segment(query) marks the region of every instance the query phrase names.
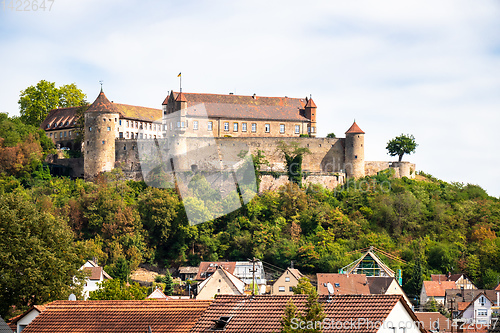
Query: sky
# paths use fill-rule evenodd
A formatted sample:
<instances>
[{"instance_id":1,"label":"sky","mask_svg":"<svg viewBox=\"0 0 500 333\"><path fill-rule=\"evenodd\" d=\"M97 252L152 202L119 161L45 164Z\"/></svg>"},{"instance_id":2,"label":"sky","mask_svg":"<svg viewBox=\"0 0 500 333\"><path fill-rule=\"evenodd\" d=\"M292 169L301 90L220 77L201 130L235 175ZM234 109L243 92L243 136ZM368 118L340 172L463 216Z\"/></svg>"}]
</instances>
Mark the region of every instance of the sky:
<instances>
[{"instance_id":1,"label":"sky","mask_svg":"<svg viewBox=\"0 0 500 333\"><path fill-rule=\"evenodd\" d=\"M168 91L179 89L178 73L182 72L183 92L297 97L312 96L317 105L318 133L322 137L332 132L342 138L354 119L365 132L365 161L395 160L386 153L387 141L401 134L413 134L419 146L414 154L402 159L416 163L417 169L449 182L478 184L493 196L500 197L500 129L500 3L496 0L419 0L241 1L63 0L45 1L45 11L34 6L34 0L26 0L21 8L10 0L0 4L0 112L19 115L18 99L21 91L43 79L61 85L74 83L87 94L90 103L98 96L101 79L107 97L113 102L159 108Z\"/></svg>"}]
</instances>

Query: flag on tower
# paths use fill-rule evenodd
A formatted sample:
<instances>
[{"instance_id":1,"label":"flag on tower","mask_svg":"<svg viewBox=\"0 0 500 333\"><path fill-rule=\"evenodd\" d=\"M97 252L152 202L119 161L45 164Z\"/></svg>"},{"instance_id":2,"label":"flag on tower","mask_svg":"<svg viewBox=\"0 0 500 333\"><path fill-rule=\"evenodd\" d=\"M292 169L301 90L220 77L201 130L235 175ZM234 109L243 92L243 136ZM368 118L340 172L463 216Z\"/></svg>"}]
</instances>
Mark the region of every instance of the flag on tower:
<instances>
[{"instance_id":1,"label":"flag on tower","mask_svg":"<svg viewBox=\"0 0 500 333\"><path fill-rule=\"evenodd\" d=\"M177 77L181 77L181 72L180 72Z\"/></svg>"}]
</instances>

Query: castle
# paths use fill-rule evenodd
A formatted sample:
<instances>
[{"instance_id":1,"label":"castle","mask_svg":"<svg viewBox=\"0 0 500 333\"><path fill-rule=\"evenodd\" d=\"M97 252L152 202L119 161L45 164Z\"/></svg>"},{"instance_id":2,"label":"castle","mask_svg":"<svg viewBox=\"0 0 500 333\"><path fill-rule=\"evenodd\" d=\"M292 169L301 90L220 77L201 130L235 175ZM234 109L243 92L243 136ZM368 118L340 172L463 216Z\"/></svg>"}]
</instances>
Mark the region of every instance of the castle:
<instances>
[{"instance_id":1,"label":"castle","mask_svg":"<svg viewBox=\"0 0 500 333\"><path fill-rule=\"evenodd\" d=\"M272 97L206 94L170 92L163 102L162 110L114 103L109 100L101 89L99 95L84 113L84 140L79 148L75 142L75 132L77 121L77 108L56 109L51 111L41 126L58 146L74 149L80 148L84 155L83 160L66 161L60 158L52 164L70 167L71 176L92 179L100 173L120 167L130 179L143 179L144 165L141 169L141 155L152 154L159 141L168 143L166 150L175 155L183 156L182 163L177 166L178 170L200 171L207 170L224 159L234 160L243 151L254 155L260 150L270 164L262 166L263 171L278 173L286 171L283 154L278 148L280 144L297 143L311 152L303 157L302 168L306 175L305 183L318 183L330 188L345 183L346 179L363 177L390 168L394 169L396 177L414 177L415 165L408 162L378 162L364 161L364 133L355 121L345 133L345 138L316 138L317 127L316 123L317 107L312 98ZM289 181L285 175L277 178L266 174L262 179L260 190L273 189ZM203 154L209 147L218 146L216 155Z\"/></svg>"}]
</instances>

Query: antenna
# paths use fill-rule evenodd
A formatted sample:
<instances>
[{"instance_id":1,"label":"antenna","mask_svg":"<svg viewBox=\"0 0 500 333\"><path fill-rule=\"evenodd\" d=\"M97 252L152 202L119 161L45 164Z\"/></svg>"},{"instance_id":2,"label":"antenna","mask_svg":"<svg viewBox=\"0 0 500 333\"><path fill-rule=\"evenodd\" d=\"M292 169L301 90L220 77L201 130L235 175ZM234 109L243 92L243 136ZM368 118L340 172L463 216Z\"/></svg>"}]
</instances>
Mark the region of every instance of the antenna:
<instances>
[{"instance_id":1,"label":"antenna","mask_svg":"<svg viewBox=\"0 0 500 333\"><path fill-rule=\"evenodd\" d=\"M101 92L103 92L103 82L105 82L101 79L99 82L101 86Z\"/></svg>"},{"instance_id":2,"label":"antenna","mask_svg":"<svg viewBox=\"0 0 500 333\"><path fill-rule=\"evenodd\" d=\"M77 300L75 295L72 293L71 295L70 293L68 300L71 301L76 301Z\"/></svg>"},{"instance_id":3,"label":"antenna","mask_svg":"<svg viewBox=\"0 0 500 333\"><path fill-rule=\"evenodd\" d=\"M334 295L334 289L333 285L329 282L327 283L327 287L328 293L329 293L327 302L331 302L332 301L331 296L333 293Z\"/></svg>"}]
</instances>

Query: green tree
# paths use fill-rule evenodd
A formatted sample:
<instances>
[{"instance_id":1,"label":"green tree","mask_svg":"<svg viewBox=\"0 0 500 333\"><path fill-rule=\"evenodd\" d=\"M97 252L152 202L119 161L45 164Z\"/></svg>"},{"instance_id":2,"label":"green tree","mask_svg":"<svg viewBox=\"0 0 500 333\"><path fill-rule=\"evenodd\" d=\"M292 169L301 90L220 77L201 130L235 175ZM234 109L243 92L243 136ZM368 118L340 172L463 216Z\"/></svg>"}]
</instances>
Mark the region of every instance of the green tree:
<instances>
[{"instance_id":1,"label":"green tree","mask_svg":"<svg viewBox=\"0 0 500 333\"><path fill-rule=\"evenodd\" d=\"M292 142L288 144L283 141L281 141L278 146L278 149L284 154L286 167L289 181L301 186L302 182L302 165L303 155L311 153L309 149L305 147L300 147L300 144L297 142Z\"/></svg>"},{"instance_id":2,"label":"green tree","mask_svg":"<svg viewBox=\"0 0 500 333\"><path fill-rule=\"evenodd\" d=\"M407 135L401 134L401 135L389 141L386 148L388 151L390 156L399 156L400 163L404 154L409 154L413 153L418 145L415 141L414 135Z\"/></svg>"},{"instance_id":3,"label":"green tree","mask_svg":"<svg viewBox=\"0 0 500 333\"><path fill-rule=\"evenodd\" d=\"M124 257L120 257L115 264L114 264L110 266L106 267L106 271L115 279L119 279L119 280L127 282L130 274L130 269L129 265L127 261Z\"/></svg>"},{"instance_id":4,"label":"green tree","mask_svg":"<svg viewBox=\"0 0 500 333\"><path fill-rule=\"evenodd\" d=\"M282 333L290 333L297 332L296 328L292 327L294 318L297 318L297 308L293 302L291 297L287 303L286 307L284 311L284 315L281 320L280 322L282 327L281 332Z\"/></svg>"},{"instance_id":5,"label":"green tree","mask_svg":"<svg viewBox=\"0 0 500 333\"><path fill-rule=\"evenodd\" d=\"M126 286L125 282L121 281L118 279L110 279L104 281L98 285L99 289L94 291L90 291L89 300L144 300L147 295L147 287L142 287L136 282Z\"/></svg>"},{"instance_id":6,"label":"green tree","mask_svg":"<svg viewBox=\"0 0 500 333\"><path fill-rule=\"evenodd\" d=\"M294 294L304 294L308 295L305 308L305 313L300 313L298 316L299 321L303 321L307 323L312 323L321 322L325 319L326 315L324 311L323 307L319 302L319 297L315 287L310 283L308 278L302 277L296 287L293 288ZM306 329L302 330L294 330L298 332L311 333L322 332L320 327L311 327L308 324ZM291 307L290 312L294 309Z\"/></svg>"},{"instance_id":7,"label":"green tree","mask_svg":"<svg viewBox=\"0 0 500 333\"><path fill-rule=\"evenodd\" d=\"M427 312L438 312L439 310L438 304L434 297L431 297L424 306L424 310Z\"/></svg>"},{"instance_id":8,"label":"green tree","mask_svg":"<svg viewBox=\"0 0 500 333\"><path fill-rule=\"evenodd\" d=\"M334 133L331 133L327 134L326 138L336 138L336 135Z\"/></svg>"},{"instance_id":9,"label":"green tree","mask_svg":"<svg viewBox=\"0 0 500 333\"><path fill-rule=\"evenodd\" d=\"M172 295L173 293L173 281L172 277L170 273L167 268L164 280L165 286L165 288L164 293L167 295Z\"/></svg>"},{"instance_id":10,"label":"green tree","mask_svg":"<svg viewBox=\"0 0 500 333\"><path fill-rule=\"evenodd\" d=\"M61 107L84 106L86 96L81 90L77 88L75 84L64 85L59 88L56 87L54 82L50 82L42 79L36 86L31 86L22 91L18 102L20 109L21 119L26 123L34 126L38 128L48 114L50 110Z\"/></svg>"},{"instance_id":11,"label":"green tree","mask_svg":"<svg viewBox=\"0 0 500 333\"><path fill-rule=\"evenodd\" d=\"M5 316L11 304L21 309L38 304L42 304L57 299L66 299L70 293L80 294L81 290L80 283L84 277L84 273L78 269L82 262L78 255L80 249L73 243L73 233L63 219L52 215L45 209L34 204L26 192L18 189L12 193L3 193L0 197L0 315Z\"/></svg>"}]
</instances>

